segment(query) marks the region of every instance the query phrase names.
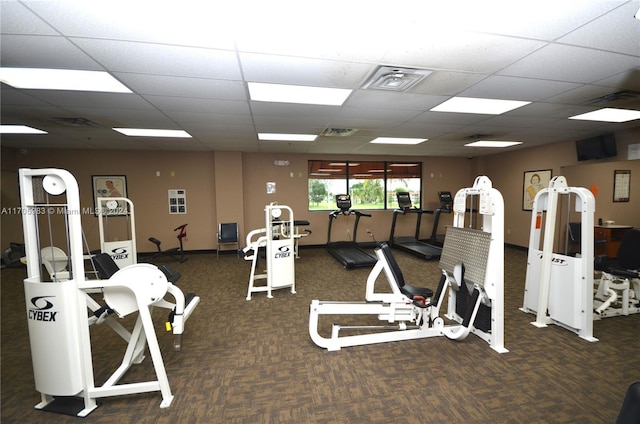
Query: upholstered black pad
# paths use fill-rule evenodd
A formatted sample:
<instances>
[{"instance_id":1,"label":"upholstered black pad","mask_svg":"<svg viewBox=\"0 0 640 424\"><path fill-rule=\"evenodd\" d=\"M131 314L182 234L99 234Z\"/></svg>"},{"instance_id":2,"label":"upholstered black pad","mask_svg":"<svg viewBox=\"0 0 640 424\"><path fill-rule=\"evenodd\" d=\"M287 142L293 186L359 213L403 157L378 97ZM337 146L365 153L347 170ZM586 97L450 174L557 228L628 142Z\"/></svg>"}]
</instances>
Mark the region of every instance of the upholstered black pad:
<instances>
[{"instance_id":1,"label":"upholstered black pad","mask_svg":"<svg viewBox=\"0 0 640 424\"><path fill-rule=\"evenodd\" d=\"M402 294L413 300L418 298L422 298L422 300L431 298L433 296L433 292L430 288L417 287L405 284L404 278L401 270L392 253L391 249L387 243L382 242L378 248L381 250L385 258Z\"/></svg>"},{"instance_id":2,"label":"upholstered black pad","mask_svg":"<svg viewBox=\"0 0 640 424\"><path fill-rule=\"evenodd\" d=\"M115 273L120 270L118 266L110 255L106 253L99 253L91 258L94 267L101 279L110 279Z\"/></svg>"},{"instance_id":3,"label":"upholstered black pad","mask_svg":"<svg viewBox=\"0 0 640 424\"><path fill-rule=\"evenodd\" d=\"M640 270L640 229L631 229L625 233L618 251L617 259L621 268L628 270Z\"/></svg>"},{"instance_id":4,"label":"upholstered black pad","mask_svg":"<svg viewBox=\"0 0 640 424\"><path fill-rule=\"evenodd\" d=\"M618 266L613 266L610 260L605 256L599 256L595 258L594 267L596 270L603 271L618 277L627 278L640 278L640 229L633 229L626 232L622 240L618 251L617 260Z\"/></svg>"}]
</instances>

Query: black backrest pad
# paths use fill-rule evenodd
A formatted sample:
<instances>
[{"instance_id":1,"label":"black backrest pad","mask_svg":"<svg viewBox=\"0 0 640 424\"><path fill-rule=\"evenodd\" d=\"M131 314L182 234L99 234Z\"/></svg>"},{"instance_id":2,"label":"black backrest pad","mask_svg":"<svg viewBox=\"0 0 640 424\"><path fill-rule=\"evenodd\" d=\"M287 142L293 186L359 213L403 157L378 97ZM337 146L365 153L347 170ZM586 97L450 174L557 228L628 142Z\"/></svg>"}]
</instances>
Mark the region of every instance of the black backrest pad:
<instances>
[{"instance_id":1,"label":"black backrest pad","mask_svg":"<svg viewBox=\"0 0 640 424\"><path fill-rule=\"evenodd\" d=\"M620 266L621 267L628 270L636 270L640 269L640 229L632 229L627 231L622 240L618 252L617 259Z\"/></svg>"},{"instance_id":2,"label":"black backrest pad","mask_svg":"<svg viewBox=\"0 0 640 424\"><path fill-rule=\"evenodd\" d=\"M389 265L391 271L399 287L404 287L405 283L401 270L391 251L391 249L387 243L384 242L380 244L379 248L382 252L385 258Z\"/></svg>"},{"instance_id":3,"label":"black backrest pad","mask_svg":"<svg viewBox=\"0 0 640 424\"><path fill-rule=\"evenodd\" d=\"M115 274L120 269L113 259L108 253L101 253L96 255L91 258L95 268L99 275L101 279L108 279Z\"/></svg>"}]
</instances>

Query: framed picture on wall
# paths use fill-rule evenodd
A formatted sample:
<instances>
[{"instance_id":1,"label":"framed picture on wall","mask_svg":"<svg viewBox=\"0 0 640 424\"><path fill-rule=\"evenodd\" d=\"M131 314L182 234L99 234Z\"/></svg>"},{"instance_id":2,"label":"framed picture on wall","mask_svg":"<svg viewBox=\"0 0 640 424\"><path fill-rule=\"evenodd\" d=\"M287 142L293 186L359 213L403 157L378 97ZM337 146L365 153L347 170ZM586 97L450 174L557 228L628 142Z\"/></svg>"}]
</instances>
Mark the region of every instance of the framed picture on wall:
<instances>
[{"instance_id":1,"label":"framed picture on wall","mask_svg":"<svg viewBox=\"0 0 640 424\"><path fill-rule=\"evenodd\" d=\"M630 190L631 174L631 170L614 170L614 179L613 198L613 202L629 202L630 198Z\"/></svg>"},{"instance_id":2,"label":"framed picture on wall","mask_svg":"<svg viewBox=\"0 0 640 424\"><path fill-rule=\"evenodd\" d=\"M98 216L98 209L100 206L97 200L98 197L128 197L127 191L126 176L102 175L92 175L92 181L94 205L94 214ZM127 215L127 207L117 207L108 209L102 214L113 215Z\"/></svg>"},{"instance_id":3,"label":"framed picture on wall","mask_svg":"<svg viewBox=\"0 0 640 424\"><path fill-rule=\"evenodd\" d=\"M552 170L538 170L536 171L528 171L524 172L523 185L523 210L530 211L533 209L533 204L536 194L542 189L548 187L552 174Z\"/></svg>"}]
</instances>

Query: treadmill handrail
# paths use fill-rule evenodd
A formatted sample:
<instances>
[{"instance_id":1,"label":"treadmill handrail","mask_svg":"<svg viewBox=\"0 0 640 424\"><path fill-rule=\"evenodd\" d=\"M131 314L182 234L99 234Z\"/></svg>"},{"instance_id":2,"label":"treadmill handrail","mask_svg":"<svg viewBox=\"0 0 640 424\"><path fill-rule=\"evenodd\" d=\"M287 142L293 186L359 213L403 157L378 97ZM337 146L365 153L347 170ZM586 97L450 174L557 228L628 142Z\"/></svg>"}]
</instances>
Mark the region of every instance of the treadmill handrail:
<instances>
[{"instance_id":1,"label":"treadmill handrail","mask_svg":"<svg viewBox=\"0 0 640 424\"><path fill-rule=\"evenodd\" d=\"M355 215L356 217L354 222L353 235L353 243L356 243L357 237L357 232L359 220L362 217L371 217L372 215L360 211L355 209L350 209L346 211L339 209L333 211L329 213L329 222L327 234L327 244L331 244L331 233L333 220L337 218L338 215Z\"/></svg>"}]
</instances>

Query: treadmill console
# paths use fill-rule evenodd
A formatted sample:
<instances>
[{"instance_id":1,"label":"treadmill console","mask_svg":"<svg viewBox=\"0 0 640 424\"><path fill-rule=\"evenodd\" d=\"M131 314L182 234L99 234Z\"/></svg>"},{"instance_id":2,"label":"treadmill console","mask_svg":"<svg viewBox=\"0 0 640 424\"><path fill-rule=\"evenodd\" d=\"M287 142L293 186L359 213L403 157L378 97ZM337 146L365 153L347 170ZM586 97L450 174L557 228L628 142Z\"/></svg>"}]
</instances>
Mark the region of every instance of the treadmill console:
<instances>
[{"instance_id":1,"label":"treadmill console","mask_svg":"<svg viewBox=\"0 0 640 424\"><path fill-rule=\"evenodd\" d=\"M348 212L352 205L351 201L350 196L349 194L339 194L341 195L336 195L336 204L340 211L344 213Z\"/></svg>"},{"instance_id":2,"label":"treadmill console","mask_svg":"<svg viewBox=\"0 0 640 424\"><path fill-rule=\"evenodd\" d=\"M409 192L397 192L396 195L399 209L403 209L404 210L409 209L412 207L412 203L411 199L410 194Z\"/></svg>"},{"instance_id":3,"label":"treadmill console","mask_svg":"<svg viewBox=\"0 0 640 424\"><path fill-rule=\"evenodd\" d=\"M438 194L440 202L440 209L446 211L451 211L453 206L453 199L450 191L442 191L437 193Z\"/></svg>"}]
</instances>

